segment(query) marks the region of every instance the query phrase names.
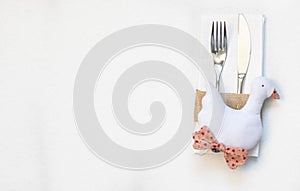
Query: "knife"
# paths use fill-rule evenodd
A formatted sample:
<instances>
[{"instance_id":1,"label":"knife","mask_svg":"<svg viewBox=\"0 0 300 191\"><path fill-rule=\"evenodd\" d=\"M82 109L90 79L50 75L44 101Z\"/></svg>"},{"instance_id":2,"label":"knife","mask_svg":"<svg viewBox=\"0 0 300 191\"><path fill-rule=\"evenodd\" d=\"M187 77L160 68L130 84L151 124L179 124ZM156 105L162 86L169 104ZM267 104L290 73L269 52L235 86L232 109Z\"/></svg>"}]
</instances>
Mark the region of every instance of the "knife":
<instances>
[{"instance_id":1,"label":"knife","mask_svg":"<svg viewBox=\"0 0 300 191\"><path fill-rule=\"evenodd\" d=\"M243 14L239 14L238 17L238 84L237 93L242 94L243 92L243 86L244 82L247 72L250 60L251 54L251 37L249 27L247 22L246 19Z\"/></svg>"}]
</instances>

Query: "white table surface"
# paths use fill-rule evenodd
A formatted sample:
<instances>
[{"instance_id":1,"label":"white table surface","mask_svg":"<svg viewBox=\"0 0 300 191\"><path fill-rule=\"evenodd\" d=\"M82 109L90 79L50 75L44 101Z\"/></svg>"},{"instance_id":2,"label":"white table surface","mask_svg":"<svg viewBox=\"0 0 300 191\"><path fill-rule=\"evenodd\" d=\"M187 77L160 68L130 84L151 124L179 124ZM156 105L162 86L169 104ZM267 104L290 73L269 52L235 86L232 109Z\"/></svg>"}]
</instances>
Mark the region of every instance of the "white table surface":
<instances>
[{"instance_id":1,"label":"white table surface","mask_svg":"<svg viewBox=\"0 0 300 191\"><path fill-rule=\"evenodd\" d=\"M158 190L240 190L299 190L300 151L299 130L300 119L299 114L299 84L300 64L297 60L299 53L298 49L300 42L300 23L299 4L296 0L274 1L269 0L235 1L172 0L165 1L151 0L134 0L70 1L66 0L54 1L40 1L36 0L24 1L10 0L12 1L0 1L0 132L0 190L26 190L30 191L49 190ZM200 31L196 30L203 14L231 14L240 12L266 14L265 60L264 75L274 81L281 96L280 101L267 101L264 110L264 135L262 140L260 157L256 160L249 160L246 166L235 171L229 170L221 157L206 156L202 157L195 156L189 148L174 160L161 167L145 171L129 171L113 167L94 156L81 140L75 126L72 109L72 95L75 75L82 60L91 47L101 39L115 31L130 26L148 23L170 25L185 31L198 38Z\"/></svg>"}]
</instances>

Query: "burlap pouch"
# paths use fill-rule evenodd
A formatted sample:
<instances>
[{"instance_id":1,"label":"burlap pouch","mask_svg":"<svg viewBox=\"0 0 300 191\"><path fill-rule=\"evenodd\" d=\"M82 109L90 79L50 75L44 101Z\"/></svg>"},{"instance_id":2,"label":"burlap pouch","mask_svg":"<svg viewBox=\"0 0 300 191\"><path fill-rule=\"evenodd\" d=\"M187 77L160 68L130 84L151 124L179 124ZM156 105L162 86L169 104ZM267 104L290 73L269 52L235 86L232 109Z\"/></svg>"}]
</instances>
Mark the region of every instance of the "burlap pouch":
<instances>
[{"instance_id":1,"label":"burlap pouch","mask_svg":"<svg viewBox=\"0 0 300 191\"><path fill-rule=\"evenodd\" d=\"M221 93L221 95L226 105L234 109L239 109L243 108L247 101L249 96L249 94L245 94L227 93ZM197 122L198 122L198 113L201 111L202 107L202 100L206 93L205 91L201 91L197 89L196 90L196 94L194 112L194 121Z\"/></svg>"}]
</instances>

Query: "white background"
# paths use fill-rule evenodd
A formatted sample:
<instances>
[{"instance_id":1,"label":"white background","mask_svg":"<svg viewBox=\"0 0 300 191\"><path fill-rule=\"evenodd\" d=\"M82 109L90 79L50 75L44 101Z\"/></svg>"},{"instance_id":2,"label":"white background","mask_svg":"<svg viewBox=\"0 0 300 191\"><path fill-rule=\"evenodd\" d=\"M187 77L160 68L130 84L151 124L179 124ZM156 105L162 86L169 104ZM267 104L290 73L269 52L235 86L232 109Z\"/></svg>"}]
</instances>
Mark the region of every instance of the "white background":
<instances>
[{"instance_id":1,"label":"white background","mask_svg":"<svg viewBox=\"0 0 300 191\"><path fill-rule=\"evenodd\" d=\"M144 190L222 190L300 190L299 175L300 166L299 117L299 82L300 64L297 60L299 54L300 34L300 24L299 3L295 0L274 1L270 0L232 1L174 0L165 1L159 0L109 0L95 1L47 0L8 1L0 0L0 171L0 190L52 190ZM225 165L222 157L211 156L199 157L188 148L176 159L165 165L155 169L144 171L130 171L112 167L92 154L82 141L76 129L72 109L72 95L75 76L81 61L94 44L106 36L125 27L147 23L164 24L179 28L199 39L199 31L195 30L199 25L201 14L238 13L240 12L265 14L267 18L266 26L265 75L274 81L281 96L280 101L268 101L264 110L264 136L262 141L260 157L256 160L249 160L246 166L235 171L229 170Z\"/></svg>"}]
</instances>

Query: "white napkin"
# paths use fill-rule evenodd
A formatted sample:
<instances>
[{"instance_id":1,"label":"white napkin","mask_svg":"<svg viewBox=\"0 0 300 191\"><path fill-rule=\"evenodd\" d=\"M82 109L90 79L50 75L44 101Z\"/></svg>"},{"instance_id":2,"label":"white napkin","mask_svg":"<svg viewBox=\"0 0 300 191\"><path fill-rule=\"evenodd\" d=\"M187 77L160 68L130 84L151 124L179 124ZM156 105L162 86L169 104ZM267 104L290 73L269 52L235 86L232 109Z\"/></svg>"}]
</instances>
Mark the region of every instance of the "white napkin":
<instances>
[{"instance_id":1,"label":"white napkin","mask_svg":"<svg viewBox=\"0 0 300 191\"><path fill-rule=\"evenodd\" d=\"M220 91L228 93L237 93L237 61L238 57L237 55L238 49L237 45L238 39L238 14L233 14L231 15L206 15L202 16L201 23L201 33L200 40L203 45L210 51L210 45L211 27L213 21L226 21L227 34L228 48L228 53L227 57L222 74L221 79ZM261 15L254 15L244 14L245 17L249 25L251 37L252 47L250 62L247 75L244 83L244 93L250 93L250 85L252 81L255 77L263 75L263 53L264 31L264 24L265 18ZM258 157L259 155L259 145L253 149L249 152L249 156ZM205 90L205 83L203 83L203 79L200 76L198 87L201 90ZM204 118L211 119L211 113L208 108L207 117ZM204 110L202 113L202 118L205 111ZM195 150L196 154L200 152Z\"/></svg>"}]
</instances>

